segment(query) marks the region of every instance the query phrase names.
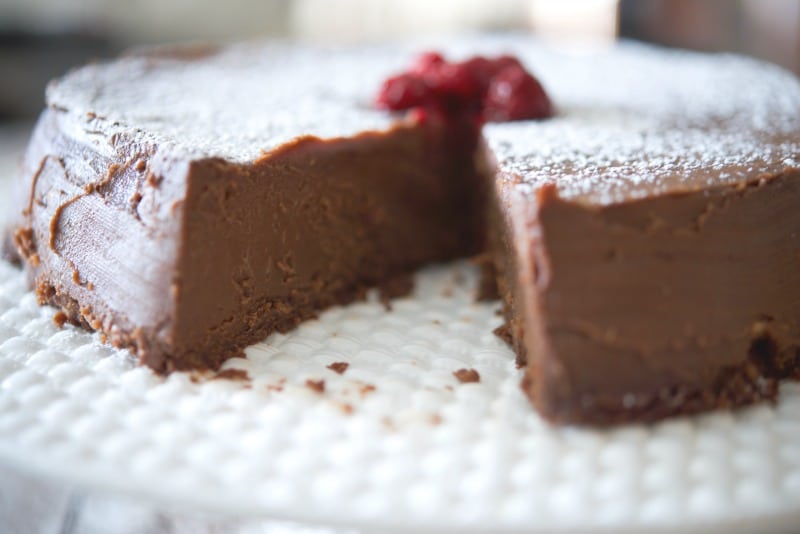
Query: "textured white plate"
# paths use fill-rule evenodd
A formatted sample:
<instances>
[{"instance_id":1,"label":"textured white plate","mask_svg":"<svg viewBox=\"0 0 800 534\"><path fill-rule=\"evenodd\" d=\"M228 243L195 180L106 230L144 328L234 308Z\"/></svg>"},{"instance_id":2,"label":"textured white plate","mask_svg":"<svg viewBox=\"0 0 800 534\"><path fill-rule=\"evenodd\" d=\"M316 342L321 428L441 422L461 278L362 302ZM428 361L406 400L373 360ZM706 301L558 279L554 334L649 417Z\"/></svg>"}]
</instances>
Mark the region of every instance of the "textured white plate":
<instances>
[{"instance_id":1,"label":"textured white plate","mask_svg":"<svg viewBox=\"0 0 800 534\"><path fill-rule=\"evenodd\" d=\"M246 370L251 380L208 379L177 372L165 379L136 366L130 354L101 345L96 337L69 325L59 330L51 320L55 310L38 306L18 270L0 261L0 457L14 465L100 489L113 489L166 505L248 517L270 517L332 524L387 528L468 529L501 531L571 529L606 527L612 531L652 528L790 529L800 523L800 386L786 382L778 405L669 421L655 426L629 426L610 431L549 427L533 412L519 389L520 371L515 368L512 352L489 332L500 323L495 304L473 303L474 271L464 263L426 270L418 278L414 296L394 301L388 312L375 300L329 311L288 335L274 335L224 367ZM465 367L479 371L480 383L461 384L451 373ZM342 375L325 367L335 361L350 364ZM324 380L324 392L317 392L305 382Z\"/></svg>"}]
</instances>

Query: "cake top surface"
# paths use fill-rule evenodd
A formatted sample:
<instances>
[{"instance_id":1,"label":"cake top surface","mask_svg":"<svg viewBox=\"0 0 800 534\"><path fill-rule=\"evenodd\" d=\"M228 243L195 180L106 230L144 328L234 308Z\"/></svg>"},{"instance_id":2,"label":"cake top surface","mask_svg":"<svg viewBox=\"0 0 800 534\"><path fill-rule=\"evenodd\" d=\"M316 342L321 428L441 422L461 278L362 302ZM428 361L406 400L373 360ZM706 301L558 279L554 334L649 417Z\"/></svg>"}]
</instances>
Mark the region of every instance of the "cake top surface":
<instances>
[{"instance_id":1,"label":"cake top surface","mask_svg":"<svg viewBox=\"0 0 800 534\"><path fill-rule=\"evenodd\" d=\"M515 177L518 189L531 193L544 183L555 183L561 196L606 204L668 191L692 190L716 184L738 182L800 165L800 82L791 74L769 64L734 55L712 55L661 49L638 44L627 44L590 56L560 57L542 52L526 56L556 102L558 113L553 119L539 122L488 124L483 132L502 169Z\"/></svg>"},{"instance_id":2,"label":"cake top surface","mask_svg":"<svg viewBox=\"0 0 800 534\"><path fill-rule=\"evenodd\" d=\"M275 42L257 43L253 42L215 48L152 49L130 54L111 62L88 65L73 71L47 88L48 105L66 109L79 119L89 114L96 122L92 125L135 134L141 141L169 145L191 158L214 157L245 163L300 136L313 135L322 138L347 137L368 130L384 130L390 128L396 118L371 107L372 92L392 67L380 65L390 57L389 51L374 53L367 49L340 51Z\"/></svg>"},{"instance_id":3,"label":"cake top surface","mask_svg":"<svg viewBox=\"0 0 800 534\"><path fill-rule=\"evenodd\" d=\"M563 197L596 204L610 204L661 192L691 190L718 183L733 183L800 165L800 84L794 76L774 66L732 55L707 55L626 43L589 53L573 54L548 49L530 37L516 35L418 41L402 44L355 48L312 47L278 42L238 44L206 51L133 54L111 62L91 65L73 71L48 87L48 104L73 116L79 128L128 133L143 143L166 145L187 158L219 157L244 164L302 135L313 135L324 139L353 136L365 131L388 131L399 117L373 108L372 100L383 79L404 69L416 53L435 48L455 59L476 55L514 54L542 81L558 111L553 119L485 125L483 133L499 167L521 192L533 194L542 184L554 183Z\"/></svg>"}]
</instances>

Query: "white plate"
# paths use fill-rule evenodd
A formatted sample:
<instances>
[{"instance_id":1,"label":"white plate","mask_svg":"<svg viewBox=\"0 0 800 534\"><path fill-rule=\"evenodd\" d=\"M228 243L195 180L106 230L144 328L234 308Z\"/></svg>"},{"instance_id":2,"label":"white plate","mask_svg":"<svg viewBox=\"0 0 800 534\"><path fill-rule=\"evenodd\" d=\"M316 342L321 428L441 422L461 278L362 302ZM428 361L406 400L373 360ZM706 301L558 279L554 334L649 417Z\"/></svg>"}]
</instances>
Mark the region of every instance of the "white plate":
<instances>
[{"instance_id":1,"label":"white plate","mask_svg":"<svg viewBox=\"0 0 800 534\"><path fill-rule=\"evenodd\" d=\"M422 528L433 530L551 531L606 527L610 531L662 528L744 530L790 529L800 523L800 386L783 383L779 403L742 410L605 431L550 427L534 413L519 388L520 374L510 350L490 332L499 322L497 304L473 303L474 272L465 262L422 271L413 296L393 301L391 312L374 300L331 310L287 335L275 335L247 350L248 358L229 361L225 368L245 369L251 380L199 379L178 372L165 379L137 366L130 354L100 344L97 337L69 325L60 330L52 321L54 309L38 306L18 270L0 261L0 457L13 465L94 488L131 494L166 505L255 519L264 517L385 529ZM479 371L480 383L461 384L451 373L464 367ZM342 375L325 367L335 361L350 364ZM305 381L324 380L324 392L315 392Z\"/></svg>"}]
</instances>

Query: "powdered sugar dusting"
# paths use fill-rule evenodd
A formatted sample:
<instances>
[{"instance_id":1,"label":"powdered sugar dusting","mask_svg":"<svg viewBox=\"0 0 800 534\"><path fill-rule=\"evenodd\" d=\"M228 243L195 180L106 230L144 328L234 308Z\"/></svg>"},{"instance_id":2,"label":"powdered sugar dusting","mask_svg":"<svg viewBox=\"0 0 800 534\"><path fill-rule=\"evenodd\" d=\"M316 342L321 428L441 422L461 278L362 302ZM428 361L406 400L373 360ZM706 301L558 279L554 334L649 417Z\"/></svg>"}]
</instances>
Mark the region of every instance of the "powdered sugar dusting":
<instances>
[{"instance_id":1,"label":"powdered sugar dusting","mask_svg":"<svg viewBox=\"0 0 800 534\"><path fill-rule=\"evenodd\" d=\"M384 65L392 54L388 49L380 53L351 49L346 52L279 43L247 43L223 48L214 54L195 60L163 56L140 55L105 64L87 66L72 73L49 88L48 102L77 116L89 113L97 116L92 127L109 132L134 129L145 141L169 146L190 157L218 157L237 162L252 162L264 153L305 134L326 138L354 136L365 130L385 130L393 124L393 117L370 107L376 84L391 73L392 65L400 65L402 58Z\"/></svg>"},{"instance_id":2,"label":"powdered sugar dusting","mask_svg":"<svg viewBox=\"0 0 800 534\"><path fill-rule=\"evenodd\" d=\"M536 52L525 56L551 93L560 111L557 117L550 121L488 125L483 131L501 169L517 182L516 189L529 194L545 183L554 183L562 197L604 205L656 193L693 190L721 183L732 183L798 166L800 155L800 85L795 77L777 68L742 57L726 55L711 56L677 51L667 51L636 44L622 44L610 52L589 56L551 58Z\"/></svg>"},{"instance_id":3,"label":"powdered sugar dusting","mask_svg":"<svg viewBox=\"0 0 800 534\"><path fill-rule=\"evenodd\" d=\"M492 55L509 52L519 57L544 84L559 112L553 120L486 125L483 132L501 168L516 181L518 190L529 194L545 183L555 183L563 197L605 205L658 192L690 190L721 182L734 182L798 165L800 153L800 85L792 75L770 65L735 56L687 53L628 43L587 55L570 55L549 50L529 37L517 35L421 41L391 46L337 49L309 47L282 43L250 43L229 46L199 60L168 56L138 56L78 69L50 87L48 102L77 118L92 114L92 123L78 120L79 128L99 129L104 136L123 131L137 142L165 145L188 157L218 157L237 162L249 162L303 134L326 138L354 136L364 131L387 131L398 117L371 108L372 98L384 78L405 68L419 50L440 49L455 61L475 54Z\"/></svg>"}]
</instances>

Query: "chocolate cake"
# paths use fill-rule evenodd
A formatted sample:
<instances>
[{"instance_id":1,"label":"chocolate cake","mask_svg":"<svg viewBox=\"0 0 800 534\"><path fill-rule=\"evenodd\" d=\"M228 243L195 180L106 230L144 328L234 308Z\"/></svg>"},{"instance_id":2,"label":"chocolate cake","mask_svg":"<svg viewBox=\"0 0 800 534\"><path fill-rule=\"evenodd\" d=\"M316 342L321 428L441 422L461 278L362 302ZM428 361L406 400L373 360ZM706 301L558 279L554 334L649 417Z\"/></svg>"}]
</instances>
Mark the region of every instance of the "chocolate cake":
<instances>
[{"instance_id":1,"label":"chocolate cake","mask_svg":"<svg viewBox=\"0 0 800 534\"><path fill-rule=\"evenodd\" d=\"M101 331L114 345L131 347L145 364L158 371L217 367L227 358L274 331L285 331L330 305L351 302L373 286L391 287L421 265L486 252L508 320L504 331L526 369L523 387L540 412L553 421L597 424L645 420L774 398L778 379L798 373L800 361L800 85L793 76L773 66L734 56L710 56L625 44L586 57L549 51L525 36L460 39L439 47L450 57L514 55L538 76L557 109L553 119L487 124L479 130L451 117L439 124L420 111L393 113L374 108L374 97L382 81L402 71L426 45L399 45L358 49L326 49L278 43L254 43L215 48L156 49L81 68L52 83L25 158L16 204L5 242L8 254L23 262L41 302L58 306L70 321Z\"/></svg>"}]
</instances>

